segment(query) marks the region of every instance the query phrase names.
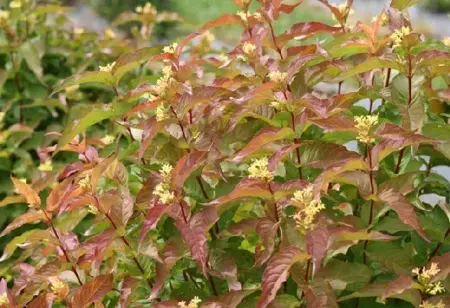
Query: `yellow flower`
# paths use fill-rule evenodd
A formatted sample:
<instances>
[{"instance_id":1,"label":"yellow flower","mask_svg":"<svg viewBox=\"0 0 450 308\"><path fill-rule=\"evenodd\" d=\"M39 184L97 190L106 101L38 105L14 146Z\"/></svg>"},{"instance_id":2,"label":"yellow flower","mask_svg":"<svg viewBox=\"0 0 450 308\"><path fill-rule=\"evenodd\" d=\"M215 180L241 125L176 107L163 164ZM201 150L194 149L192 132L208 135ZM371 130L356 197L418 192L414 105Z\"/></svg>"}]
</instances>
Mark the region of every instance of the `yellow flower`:
<instances>
[{"instance_id":1,"label":"yellow flower","mask_svg":"<svg viewBox=\"0 0 450 308\"><path fill-rule=\"evenodd\" d=\"M270 80L271 81L275 83L280 84L284 82L287 76L287 73L278 71L274 71L269 73L268 76Z\"/></svg>"},{"instance_id":2,"label":"yellow flower","mask_svg":"<svg viewBox=\"0 0 450 308\"><path fill-rule=\"evenodd\" d=\"M249 42L245 42L242 47L243 52L248 55L253 55L255 53L256 49L256 45L253 44Z\"/></svg>"},{"instance_id":3,"label":"yellow flower","mask_svg":"<svg viewBox=\"0 0 450 308\"><path fill-rule=\"evenodd\" d=\"M212 43L215 39L215 36L209 31L207 31L203 33L201 37L201 41L208 46L212 44Z\"/></svg>"},{"instance_id":4,"label":"yellow flower","mask_svg":"<svg viewBox=\"0 0 450 308\"><path fill-rule=\"evenodd\" d=\"M171 66L166 66L162 69L163 75L163 76L157 80L157 82L155 86L155 90L159 97L160 96L164 96L166 93L170 85L172 77L172 70Z\"/></svg>"},{"instance_id":5,"label":"yellow flower","mask_svg":"<svg viewBox=\"0 0 450 308\"><path fill-rule=\"evenodd\" d=\"M258 12L256 12L252 14L253 15L251 16L257 20L261 20L262 19L262 15Z\"/></svg>"},{"instance_id":6,"label":"yellow flower","mask_svg":"<svg viewBox=\"0 0 450 308\"><path fill-rule=\"evenodd\" d=\"M54 276L48 278L48 279L50 282L50 286L51 290L54 294L59 296L61 297L65 297L67 294L69 290L67 284L62 280L58 277Z\"/></svg>"},{"instance_id":7,"label":"yellow flower","mask_svg":"<svg viewBox=\"0 0 450 308\"><path fill-rule=\"evenodd\" d=\"M79 180L78 185L82 188L86 189L90 189L91 185L91 177L89 173Z\"/></svg>"},{"instance_id":8,"label":"yellow flower","mask_svg":"<svg viewBox=\"0 0 450 308\"><path fill-rule=\"evenodd\" d=\"M268 169L268 160L265 156L264 158L257 159L252 163L248 169L249 174L249 178L257 178L262 179L268 182L272 181L274 176L273 175Z\"/></svg>"},{"instance_id":9,"label":"yellow flower","mask_svg":"<svg viewBox=\"0 0 450 308\"><path fill-rule=\"evenodd\" d=\"M236 59L239 61L246 62L248 61L247 57L246 57L242 55L237 55Z\"/></svg>"},{"instance_id":10,"label":"yellow flower","mask_svg":"<svg viewBox=\"0 0 450 308\"><path fill-rule=\"evenodd\" d=\"M104 72L110 72L112 71L114 67L116 62L112 62L114 63L107 64L106 66L99 66L99 71Z\"/></svg>"},{"instance_id":11,"label":"yellow flower","mask_svg":"<svg viewBox=\"0 0 450 308\"><path fill-rule=\"evenodd\" d=\"M85 32L84 28L75 28L74 30L74 34L76 35L80 35L84 33Z\"/></svg>"},{"instance_id":12,"label":"yellow flower","mask_svg":"<svg viewBox=\"0 0 450 308\"><path fill-rule=\"evenodd\" d=\"M424 266L422 269L418 268L414 268L412 271L413 276L417 276L417 281L424 287L427 294L436 295L436 294L444 292L445 290L441 282L436 282L432 283L431 280L434 277L440 272L440 269L438 268L438 264L433 262L427 270Z\"/></svg>"},{"instance_id":13,"label":"yellow flower","mask_svg":"<svg viewBox=\"0 0 450 308\"><path fill-rule=\"evenodd\" d=\"M94 214L92 215L96 215L100 212L99 211L96 205L92 203L90 203L86 205L87 208L89 213Z\"/></svg>"},{"instance_id":14,"label":"yellow flower","mask_svg":"<svg viewBox=\"0 0 450 308\"><path fill-rule=\"evenodd\" d=\"M12 9L17 8L21 8L23 4L21 0L14 0L10 2L9 7Z\"/></svg>"},{"instance_id":15,"label":"yellow flower","mask_svg":"<svg viewBox=\"0 0 450 308\"><path fill-rule=\"evenodd\" d=\"M144 7L140 6L136 7L135 10L137 13L144 14L150 14L155 15L156 13L157 12L155 7L149 2L147 2Z\"/></svg>"},{"instance_id":16,"label":"yellow flower","mask_svg":"<svg viewBox=\"0 0 450 308\"><path fill-rule=\"evenodd\" d=\"M450 37L447 37L443 39L443 42L445 45L450 47Z\"/></svg>"},{"instance_id":17,"label":"yellow flower","mask_svg":"<svg viewBox=\"0 0 450 308\"><path fill-rule=\"evenodd\" d=\"M6 293L5 293L1 295L0 296L0 306L5 306L6 308L9 304L9 300L8 297Z\"/></svg>"},{"instance_id":18,"label":"yellow flower","mask_svg":"<svg viewBox=\"0 0 450 308\"><path fill-rule=\"evenodd\" d=\"M160 201L164 204L170 204L173 200L175 197L174 193L170 190L170 184L172 177L172 172L173 168L170 164L166 163L164 164L163 164L160 171L163 181L155 186L154 191L153 189L153 194L159 197Z\"/></svg>"},{"instance_id":19,"label":"yellow flower","mask_svg":"<svg viewBox=\"0 0 450 308\"><path fill-rule=\"evenodd\" d=\"M166 108L162 102L156 109L156 120L159 122L170 118L170 116L167 109Z\"/></svg>"},{"instance_id":20,"label":"yellow flower","mask_svg":"<svg viewBox=\"0 0 450 308\"><path fill-rule=\"evenodd\" d=\"M115 33L112 29L108 28L104 31L104 33L106 38L109 39L114 39L116 38L116 34Z\"/></svg>"},{"instance_id":21,"label":"yellow flower","mask_svg":"<svg viewBox=\"0 0 450 308\"><path fill-rule=\"evenodd\" d=\"M227 62L229 61L229 57L227 56L228 55L222 54L218 56L219 61L223 62Z\"/></svg>"},{"instance_id":22,"label":"yellow flower","mask_svg":"<svg viewBox=\"0 0 450 308\"><path fill-rule=\"evenodd\" d=\"M52 171L53 169L52 162L51 160L47 160L47 161L39 165L38 170L45 172L46 171Z\"/></svg>"},{"instance_id":23,"label":"yellow flower","mask_svg":"<svg viewBox=\"0 0 450 308\"><path fill-rule=\"evenodd\" d=\"M182 301L178 303L178 307L183 308L198 308L199 303L201 303L201 299L196 296L196 297L193 298L187 306L185 301Z\"/></svg>"},{"instance_id":24,"label":"yellow flower","mask_svg":"<svg viewBox=\"0 0 450 308\"><path fill-rule=\"evenodd\" d=\"M358 131L358 135L356 139L364 143L371 143L375 141L375 139L374 138L370 136L371 132L371 130L378 122L378 115L370 115L366 116L357 116L354 118L356 122L355 126Z\"/></svg>"},{"instance_id":25,"label":"yellow flower","mask_svg":"<svg viewBox=\"0 0 450 308\"><path fill-rule=\"evenodd\" d=\"M404 36L411 34L411 29L408 27L403 27L399 30L395 30L393 34L389 37L393 40L393 48L401 47L401 46L403 42Z\"/></svg>"},{"instance_id":26,"label":"yellow flower","mask_svg":"<svg viewBox=\"0 0 450 308\"><path fill-rule=\"evenodd\" d=\"M175 53L176 49L177 49L178 45L177 43L173 43L173 44L166 46L163 48L163 52L167 53L171 53L171 54Z\"/></svg>"},{"instance_id":27,"label":"yellow flower","mask_svg":"<svg viewBox=\"0 0 450 308\"><path fill-rule=\"evenodd\" d=\"M160 172L163 178L164 182L165 182L167 183L171 181L173 168L174 167L167 163L164 163L162 167L161 168L161 172Z\"/></svg>"},{"instance_id":28,"label":"yellow flower","mask_svg":"<svg viewBox=\"0 0 450 308\"><path fill-rule=\"evenodd\" d=\"M115 138L114 136L110 135L105 135L104 137L100 139L105 145L108 145L114 142Z\"/></svg>"},{"instance_id":29,"label":"yellow flower","mask_svg":"<svg viewBox=\"0 0 450 308\"><path fill-rule=\"evenodd\" d=\"M0 11L0 25L5 25L8 20L10 16L10 12L9 11L1 10Z\"/></svg>"},{"instance_id":30,"label":"yellow flower","mask_svg":"<svg viewBox=\"0 0 450 308\"><path fill-rule=\"evenodd\" d=\"M235 14L238 15L241 19L243 22L247 22L247 14L244 12L240 11Z\"/></svg>"},{"instance_id":31,"label":"yellow flower","mask_svg":"<svg viewBox=\"0 0 450 308\"><path fill-rule=\"evenodd\" d=\"M445 304L441 301L437 302L439 303L433 304L427 301L423 301L420 305L419 308L445 308Z\"/></svg>"},{"instance_id":32,"label":"yellow flower","mask_svg":"<svg viewBox=\"0 0 450 308\"><path fill-rule=\"evenodd\" d=\"M324 204L319 199L315 199L313 191L313 186L311 185L304 189L295 192L294 196L291 200L295 206L299 208L298 212L292 217L295 219L297 227L302 233L306 233L306 231L311 229L314 225L315 219L318 213L325 208Z\"/></svg>"},{"instance_id":33,"label":"yellow flower","mask_svg":"<svg viewBox=\"0 0 450 308\"><path fill-rule=\"evenodd\" d=\"M437 295L437 294L445 292L445 288L443 287L442 282L435 282L437 283L429 284L429 285L426 290L426 293L433 295Z\"/></svg>"}]
</instances>

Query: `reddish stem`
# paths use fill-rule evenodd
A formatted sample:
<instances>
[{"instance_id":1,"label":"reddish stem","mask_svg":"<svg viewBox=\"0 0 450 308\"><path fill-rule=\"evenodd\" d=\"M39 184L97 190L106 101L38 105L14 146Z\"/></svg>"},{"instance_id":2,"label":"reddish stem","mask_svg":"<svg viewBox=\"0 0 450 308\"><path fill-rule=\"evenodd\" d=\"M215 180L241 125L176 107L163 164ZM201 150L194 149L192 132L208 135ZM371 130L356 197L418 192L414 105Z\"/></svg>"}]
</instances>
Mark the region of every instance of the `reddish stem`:
<instances>
[{"instance_id":1,"label":"reddish stem","mask_svg":"<svg viewBox=\"0 0 450 308\"><path fill-rule=\"evenodd\" d=\"M278 223L280 220L278 211L279 211L277 202L276 202L274 197L274 193L269 182L267 182L267 185L270 192L272 196L272 198L274 202L274 214L276 222ZM277 229L277 234L280 240L281 240L281 230L279 226Z\"/></svg>"}]
</instances>

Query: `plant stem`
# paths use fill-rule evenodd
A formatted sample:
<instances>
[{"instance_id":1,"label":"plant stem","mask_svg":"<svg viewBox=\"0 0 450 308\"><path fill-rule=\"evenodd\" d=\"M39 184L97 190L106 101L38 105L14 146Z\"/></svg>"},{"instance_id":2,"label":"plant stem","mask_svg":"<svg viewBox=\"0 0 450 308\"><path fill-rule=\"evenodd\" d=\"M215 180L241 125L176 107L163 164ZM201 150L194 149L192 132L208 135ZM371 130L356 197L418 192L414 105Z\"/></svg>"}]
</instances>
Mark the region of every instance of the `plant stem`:
<instances>
[{"instance_id":1,"label":"plant stem","mask_svg":"<svg viewBox=\"0 0 450 308\"><path fill-rule=\"evenodd\" d=\"M208 279L210 283L210 285L214 295L217 296L219 295L214 282L213 279L213 277L212 276L208 274Z\"/></svg>"},{"instance_id":2,"label":"plant stem","mask_svg":"<svg viewBox=\"0 0 450 308\"><path fill-rule=\"evenodd\" d=\"M388 87L390 83L391 69L392 68L388 68L386 74L385 82L384 83L384 87L386 88ZM381 103L381 105L384 105L385 102L384 98Z\"/></svg>"},{"instance_id":3,"label":"plant stem","mask_svg":"<svg viewBox=\"0 0 450 308\"><path fill-rule=\"evenodd\" d=\"M338 84L338 93L336 94L341 95L342 87L343 82L341 80Z\"/></svg>"},{"instance_id":4,"label":"plant stem","mask_svg":"<svg viewBox=\"0 0 450 308\"><path fill-rule=\"evenodd\" d=\"M369 162L369 176L371 191L371 195L375 194L374 180L373 171L372 160L371 149L368 143L366 146L366 151ZM370 205L369 224L369 228L372 223L373 221L374 201L371 198ZM364 244L363 253L363 264L366 264L367 260L366 251L368 244L369 240L366 240Z\"/></svg>"},{"instance_id":5,"label":"plant stem","mask_svg":"<svg viewBox=\"0 0 450 308\"><path fill-rule=\"evenodd\" d=\"M301 165L301 160L300 149L298 148L296 148L296 155L298 164ZM291 123L292 129L295 133L295 117L292 111L291 114ZM303 179L302 169L301 166L298 167L299 179ZM300 142L301 141L297 138L295 138L294 141L294 143L299 144Z\"/></svg>"},{"instance_id":6,"label":"plant stem","mask_svg":"<svg viewBox=\"0 0 450 308\"><path fill-rule=\"evenodd\" d=\"M71 263L71 269L73 273L74 273L80 285L82 286L83 284L79 275L76 269L74 264L69 257L69 256L65 248L61 239L58 234L51 218L50 218L45 210L42 210L47 220L51 227L53 233L58 240L60 244L59 246L63 253L67 261L67 262Z\"/></svg>"},{"instance_id":7,"label":"plant stem","mask_svg":"<svg viewBox=\"0 0 450 308\"><path fill-rule=\"evenodd\" d=\"M267 182L267 185L270 192L272 196L272 198L274 202L274 214L276 222L277 224L280 220L279 216L279 210L277 202L276 202L274 197L274 193L269 182ZM280 225L277 229L277 234L281 242L281 232Z\"/></svg>"},{"instance_id":8,"label":"plant stem","mask_svg":"<svg viewBox=\"0 0 450 308\"><path fill-rule=\"evenodd\" d=\"M450 233L450 227L449 227L446 232L443 240L439 242L435 249L433 250L428 259L428 262L430 262L432 258L436 255L443 244Z\"/></svg>"}]
</instances>

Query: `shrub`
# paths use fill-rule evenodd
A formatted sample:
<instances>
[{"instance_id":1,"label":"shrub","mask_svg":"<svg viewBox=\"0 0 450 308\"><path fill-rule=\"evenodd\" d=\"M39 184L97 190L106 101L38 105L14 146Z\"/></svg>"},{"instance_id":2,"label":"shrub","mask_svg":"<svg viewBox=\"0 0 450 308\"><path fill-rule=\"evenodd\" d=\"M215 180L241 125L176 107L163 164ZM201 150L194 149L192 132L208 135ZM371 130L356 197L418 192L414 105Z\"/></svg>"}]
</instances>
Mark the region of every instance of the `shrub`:
<instances>
[{"instance_id":1,"label":"shrub","mask_svg":"<svg viewBox=\"0 0 450 308\"><path fill-rule=\"evenodd\" d=\"M450 232L448 215L449 182L432 168L449 164L448 88L450 57L448 46L414 32L406 13L411 1L395 0L369 24L348 22L352 1L338 7L321 0L338 22L333 26L317 22L299 23L277 36L272 27L281 14L291 14L301 3L261 0L257 11L248 11L250 0L235 0L241 12L225 15L204 25L196 33L163 48L145 47L124 54L100 69L77 74L57 84L52 95L94 83L106 94L97 96L96 104L82 104L71 109L68 123L55 144L43 150L54 157L64 152L75 153L79 159L60 168L56 179L43 172L29 184L12 177L18 195L13 201L25 200L30 210L14 219L1 233L2 237L26 224L39 223L36 227L10 240L4 250L2 260L11 285L1 281L0 304L37 307L53 304L80 307L94 306L209 307L443 307L449 304L447 293L450 254L447 236ZM241 43L224 54L213 44L213 28L232 25L243 26ZM99 142L97 127L102 122L114 141L109 144ZM445 200L432 206L423 198L432 193ZM149 74L146 67L161 71L159 78ZM144 21L140 33L146 34L149 26Z\"/></svg>"}]
</instances>

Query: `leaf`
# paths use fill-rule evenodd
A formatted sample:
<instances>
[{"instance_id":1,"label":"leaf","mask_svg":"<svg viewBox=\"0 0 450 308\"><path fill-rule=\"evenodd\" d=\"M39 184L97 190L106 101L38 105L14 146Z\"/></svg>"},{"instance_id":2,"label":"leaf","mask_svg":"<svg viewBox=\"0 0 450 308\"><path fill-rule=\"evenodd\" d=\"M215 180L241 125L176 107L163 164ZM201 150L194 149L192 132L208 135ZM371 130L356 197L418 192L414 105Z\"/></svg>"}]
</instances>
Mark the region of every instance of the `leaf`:
<instances>
[{"instance_id":1,"label":"leaf","mask_svg":"<svg viewBox=\"0 0 450 308\"><path fill-rule=\"evenodd\" d=\"M149 231L155 228L158 222L164 213L166 213L169 207L170 206L168 206L164 204L155 202L151 208L150 208L148 213L144 221L138 241L140 245Z\"/></svg>"},{"instance_id":2,"label":"leaf","mask_svg":"<svg viewBox=\"0 0 450 308\"><path fill-rule=\"evenodd\" d=\"M293 25L290 29L284 32L284 33L277 37L277 42L282 45L293 38L297 37L304 38L311 35L324 32L333 33L342 31L342 27L336 27L330 26L326 24L318 22L302 22Z\"/></svg>"},{"instance_id":3,"label":"leaf","mask_svg":"<svg viewBox=\"0 0 450 308\"><path fill-rule=\"evenodd\" d=\"M163 249L160 254L163 261L163 263L157 262L156 265L156 275L154 284L150 295L148 300L153 300L157 298L163 289L165 280L167 276L170 272L173 267L177 262L179 260L184 257L186 252L186 248L184 244L180 240L176 238L171 238L168 243Z\"/></svg>"},{"instance_id":4,"label":"leaf","mask_svg":"<svg viewBox=\"0 0 450 308\"><path fill-rule=\"evenodd\" d=\"M302 165L311 167L312 168L318 168L325 169L329 167L338 162L344 161L348 159L356 159L360 158L359 154L351 151L347 150L344 146L335 144L317 141L306 142L302 142L300 149L301 157L301 161ZM329 155L329 153L333 153L333 155Z\"/></svg>"},{"instance_id":5,"label":"leaf","mask_svg":"<svg viewBox=\"0 0 450 308\"><path fill-rule=\"evenodd\" d=\"M287 294L284 294L277 296L273 302L267 307L269 308L296 308L300 306L300 301L295 296Z\"/></svg>"},{"instance_id":6,"label":"leaf","mask_svg":"<svg viewBox=\"0 0 450 308\"><path fill-rule=\"evenodd\" d=\"M27 41L20 46L19 51L20 56L24 59L31 71L37 76L40 81L43 76L43 69L41 63L41 59L43 55L44 51L44 41L37 37L31 40Z\"/></svg>"},{"instance_id":7,"label":"leaf","mask_svg":"<svg viewBox=\"0 0 450 308\"><path fill-rule=\"evenodd\" d=\"M390 207L396 211L401 221L407 225L411 226L425 241L430 242L428 238L425 234L420 224L413 205L401 194L390 189L380 192L379 196L380 200L384 202Z\"/></svg>"},{"instance_id":8,"label":"leaf","mask_svg":"<svg viewBox=\"0 0 450 308\"><path fill-rule=\"evenodd\" d=\"M35 223L39 222L43 220L46 220L46 216L42 210L38 210L40 211L31 212L27 212L21 215L16 217L2 232L0 235L1 238L10 232L26 224Z\"/></svg>"},{"instance_id":9,"label":"leaf","mask_svg":"<svg viewBox=\"0 0 450 308\"><path fill-rule=\"evenodd\" d=\"M123 281L122 286L120 292L120 307L123 308L129 307L128 306L130 300L129 298L132 292L136 287L139 282L140 281L136 278L132 277L126 277Z\"/></svg>"},{"instance_id":10,"label":"leaf","mask_svg":"<svg viewBox=\"0 0 450 308\"><path fill-rule=\"evenodd\" d=\"M212 29L218 27L228 25L238 24L241 23L241 19L238 15L234 14L224 14L218 18L210 21L208 22L199 29L199 32L204 32Z\"/></svg>"},{"instance_id":11,"label":"leaf","mask_svg":"<svg viewBox=\"0 0 450 308\"><path fill-rule=\"evenodd\" d=\"M259 131L251 141L241 150L235 155L231 162L235 163L239 163L245 158L261 149L265 145L272 142L282 139L292 139L295 133L289 128L285 128L265 127Z\"/></svg>"},{"instance_id":12,"label":"leaf","mask_svg":"<svg viewBox=\"0 0 450 308\"><path fill-rule=\"evenodd\" d=\"M164 129L165 122L163 121L157 121L155 117L149 119L144 122L144 130L143 132L141 144L139 150L139 159L142 159L146 150L150 144L151 144L153 139L158 133L163 127Z\"/></svg>"},{"instance_id":13,"label":"leaf","mask_svg":"<svg viewBox=\"0 0 450 308\"><path fill-rule=\"evenodd\" d=\"M177 106L177 114L182 118L191 108L198 107L206 103L211 103L221 96L225 96L230 97L232 94L232 92L224 88L208 86L200 86L192 89L192 93L184 93L181 97Z\"/></svg>"},{"instance_id":14,"label":"leaf","mask_svg":"<svg viewBox=\"0 0 450 308\"><path fill-rule=\"evenodd\" d=\"M255 292L255 290L246 290L244 291L231 291L222 295L208 298L200 307L203 308L237 308L239 304L243 301L244 298L251 294Z\"/></svg>"},{"instance_id":15,"label":"leaf","mask_svg":"<svg viewBox=\"0 0 450 308\"><path fill-rule=\"evenodd\" d=\"M11 179L14 185L16 190L21 196L25 197L26 202L32 206L39 207L40 207L41 203L40 197L39 196L37 192L29 185L11 176ZM12 202L14 203L18 201L18 199L13 199ZM1 201L5 203L5 200Z\"/></svg>"},{"instance_id":16,"label":"leaf","mask_svg":"<svg viewBox=\"0 0 450 308\"><path fill-rule=\"evenodd\" d=\"M318 271L314 278L316 280L322 280L327 282L336 290L350 290L355 289L355 286L360 287L365 285L370 282L371 276L372 276L369 267L363 264L353 263L344 262L336 259L333 259L327 263L325 267Z\"/></svg>"},{"instance_id":17,"label":"leaf","mask_svg":"<svg viewBox=\"0 0 450 308\"><path fill-rule=\"evenodd\" d=\"M327 226L320 226L306 233L306 238L307 252L311 255L313 264L313 276L320 268L323 260L326 256L329 244L329 237L330 235Z\"/></svg>"},{"instance_id":18,"label":"leaf","mask_svg":"<svg viewBox=\"0 0 450 308\"><path fill-rule=\"evenodd\" d=\"M334 115L336 116L331 116L326 118L320 119L310 119L310 121L319 127L327 131L347 131L356 132L355 123L355 121L351 117L339 115Z\"/></svg>"},{"instance_id":19,"label":"leaf","mask_svg":"<svg viewBox=\"0 0 450 308\"><path fill-rule=\"evenodd\" d=\"M257 197L264 198L268 199L272 197L272 195L268 189L266 183L253 179L245 178L238 184L237 184L233 191L227 195L218 198L208 203L207 206L213 206L218 207L222 205L230 202L236 199L246 197Z\"/></svg>"},{"instance_id":20,"label":"leaf","mask_svg":"<svg viewBox=\"0 0 450 308\"><path fill-rule=\"evenodd\" d=\"M255 267L258 267L262 265L270 258L275 247L275 240L277 232L279 228L279 223L275 223L270 219L266 217L262 217L258 222L256 226L256 231L257 233L263 241L264 248L262 251L260 246L256 246L255 257Z\"/></svg>"},{"instance_id":21,"label":"leaf","mask_svg":"<svg viewBox=\"0 0 450 308\"><path fill-rule=\"evenodd\" d=\"M207 152L194 151L184 155L177 163L172 173L173 174L172 181L172 188L176 193L180 193L186 180L190 175L194 171L204 164L207 156Z\"/></svg>"},{"instance_id":22,"label":"leaf","mask_svg":"<svg viewBox=\"0 0 450 308\"><path fill-rule=\"evenodd\" d=\"M401 11L402 11L416 4L417 2L417 0L392 0L390 6L390 7L395 8Z\"/></svg>"},{"instance_id":23,"label":"leaf","mask_svg":"<svg viewBox=\"0 0 450 308\"><path fill-rule=\"evenodd\" d=\"M262 286L261 284L262 294L257 304L257 308L267 307L275 298L278 291L282 284L287 280L291 266L297 262L307 260L311 257L295 246L290 246L281 249L272 257L262 275Z\"/></svg>"},{"instance_id":24,"label":"leaf","mask_svg":"<svg viewBox=\"0 0 450 308\"><path fill-rule=\"evenodd\" d=\"M28 308L51 308L56 297L53 293L44 293L46 292L42 293L27 305Z\"/></svg>"},{"instance_id":25,"label":"leaf","mask_svg":"<svg viewBox=\"0 0 450 308\"><path fill-rule=\"evenodd\" d=\"M126 227L129 220L133 214L134 208L134 201L130 193L127 188L122 188L120 192L120 198L119 202L114 202L110 210L110 214L112 219L118 227Z\"/></svg>"},{"instance_id":26,"label":"leaf","mask_svg":"<svg viewBox=\"0 0 450 308\"><path fill-rule=\"evenodd\" d=\"M60 82L54 90L52 95L65 89L72 86L85 84L88 83L99 83L111 86L115 85L115 79L111 73L109 72L97 71L99 72L86 72L72 76Z\"/></svg>"},{"instance_id":27,"label":"leaf","mask_svg":"<svg viewBox=\"0 0 450 308\"><path fill-rule=\"evenodd\" d=\"M214 250L210 255L209 261L210 267L209 273L213 276L221 279L225 279L228 283L228 291L238 291L242 290L242 286L237 277L237 267L235 259L232 255L231 257L228 252L221 250Z\"/></svg>"},{"instance_id":28,"label":"leaf","mask_svg":"<svg viewBox=\"0 0 450 308\"><path fill-rule=\"evenodd\" d=\"M207 207L194 215L190 221L186 223L181 219L176 219L176 224L185 242L189 248L194 259L200 266L205 277L207 277L207 257L208 253L206 233L214 223L218 220L217 211L215 208Z\"/></svg>"},{"instance_id":29,"label":"leaf","mask_svg":"<svg viewBox=\"0 0 450 308\"><path fill-rule=\"evenodd\" d=\"M326 282L320 283L315 282L310 286L301 286L304 292L305 292L305 296L307 304L307 308L337 308L339 307L337 303L336 296L334 291L328 282L324 281Z\"/></svg>"},{"instance_id":30,"label":"leaf","mask_svg":"<svg viewBox=\"0 0 450 308\"><path fill-rule=\"evenodd\" d=\"M74 307L81 307L83 308L94 302L102 299L106 294L112 290L113 286L113 274L107 274L105 275L101 275L96 277L92 280L86 283L75 291L72 296L71 303Z\"/></svg>"},{"instance_id":31,"label":"leaf","mask_svg":"<svg viewBox=\"0 0 450 308\"><path fill-rule=\"evenodd\" d=\"M440 271L436 276L432 277L431 282L435 282L447 279L447 278L450 273L450 253L445 253L445 254L438 256L434 256L430 261L426 268L428 269L431 265L433 263L437 263L440 270Z\"/></svg>"},{"instance_id":32,"label":"leaf","mask_svg":"<svg viewBox=\"0 0 450 308\"><path fill-rule=\"evenodd\" d=\"M116 60L111 73L114 77L117 85L121 79L127 72L136 68L143 63L151 59L154 55L158 53L160 49L156 47L144 47L146 48L141 48L128 53L122 55Z\"/></svg>"},{"instance_id":33,"label":"leaf","mask_svg":"<svg viewBox=\"0 0 450 308\"><path fill-rule=\"evenodd\" d=\"M296 149L301 145L299 144L293 144L284 147L278 151L275 152L269 159L268 169L273 172L281 161L292 151Z\"/></svg>"},{"instance_id":34,"label":"leaf","mask_svg":"<svg viewBox=\"0 0 450 308\"><path fill-rule=\"evenodd\" d=\"M88 128L95 124L107 119L113 118L117 115L117 111L107 105L100 104L102 105L93 105L85 108L79 118L73 119L68 124L63 131L61 136L59 137L57 151L61 150L65 146L71 142L74 137L83 132Z\"/></svg>"},{"instance_id":35,"label":"leaf","mask_svg":"<svg viewBox=\"0 0 450 308\"><path fill-rule=\"evenodd\" d=\"M402 71L402 66L394 60L388 59L384 59L376 57L372 57L352 69L350 69L339 75L337 82L338 81L342 81L347 79L352 76L377 69L388 68L399 71Z\"/></svg>"},{"instance_id":36,"label":"leaf","mask_svg":"<svg viewBox=\"0 0 450 308\"><path fill-rule=\"evenodd\" d=\"M398 294L401 294L406 290L411 288L413 284L413 281L410 276L403 275L405 276L401 276L394 280L390 282L386 289L385 289L383 293L382 298L384 300L387 298L391 297Z\"/></svg>"}]
</instances>

